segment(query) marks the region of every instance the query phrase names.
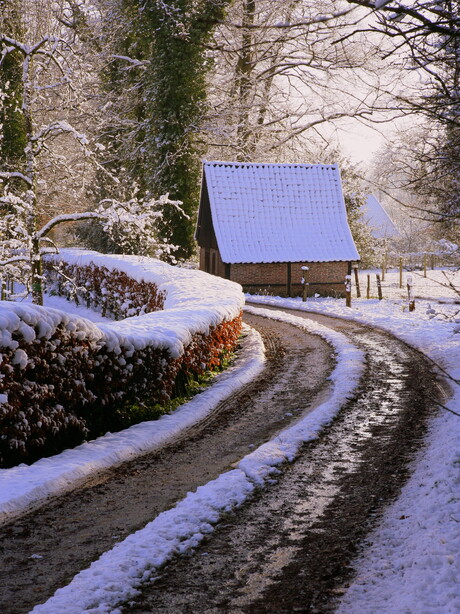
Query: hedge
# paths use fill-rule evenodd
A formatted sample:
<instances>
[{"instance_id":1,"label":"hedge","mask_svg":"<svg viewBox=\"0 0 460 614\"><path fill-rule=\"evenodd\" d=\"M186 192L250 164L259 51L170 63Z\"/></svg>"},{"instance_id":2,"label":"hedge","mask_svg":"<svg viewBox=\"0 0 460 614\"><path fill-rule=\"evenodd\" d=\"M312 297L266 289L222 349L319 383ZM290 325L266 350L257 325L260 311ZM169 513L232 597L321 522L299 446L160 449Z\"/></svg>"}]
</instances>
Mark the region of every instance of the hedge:
<instances>
[{"instance_id":1,"label":"hedge","mask_svg":"<svg viewBox=\"0 0 460 614\"><path fill-rule=\"evenodd\" d=\"M22 462L31 462L80 443L87 438L117 426L116 415L140 399L147 404L164 403L174 395L181 383L219 366L223 355L235 348L241 329L241 292L239 288L222 286L232 317L226 320L219 305L214 313L208 306L204 309L197 307L197 297L191 297L188 311L179 299L170 311L147 312L165 302L168 292L148 280L135 280L118 269L85 264L77 273L78 284L87 290L82 293L91 304L119 317L133 309L142 314L120 321L98 326L82 318L52 309L18 303L0 302L0 467L10 467ZM76 264L66 265L66 272L71 273ZM203 302L209 305L209 298L204 291ZM169 290L174 272L169 271ZM191 271L185 275L196 276L198 272ZM101 297L96 291L105 287ZM199 276L200 282L210 280ZM183 280L183 271L177 274Z\"/></svg>"}]
</instances>

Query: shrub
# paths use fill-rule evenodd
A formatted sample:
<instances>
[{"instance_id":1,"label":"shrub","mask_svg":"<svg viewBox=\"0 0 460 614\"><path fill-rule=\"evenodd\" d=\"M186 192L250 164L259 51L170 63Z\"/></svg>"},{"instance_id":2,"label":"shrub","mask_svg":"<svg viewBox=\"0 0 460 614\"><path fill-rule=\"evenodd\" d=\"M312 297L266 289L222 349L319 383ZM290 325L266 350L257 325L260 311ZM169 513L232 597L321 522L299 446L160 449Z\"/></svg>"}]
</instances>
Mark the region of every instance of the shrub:
<instances>
[{"instance_id":1,"label":"shrub","mask_svg":"<svg viewBox=\"0 0 460 614\"><path fill-rule=\"evenodd\" d=\"M116 430L134 422L136 413L140 420L144 414L139 409L139 401L146 407L164 406L175 396L183 394L188 383L210 369L219 368L227 355L235 348L242 326L241 315L207 328L206 332L193 332L177 357L163 341L159 342L154 336L139 343L114 329L102 329L83 319L61 312L36 306L5 302L0 309L0 466L9 467L21 462L31 462L82 442L85 438L98 436L109 430ZM88 304L116 317L134 313L140 315L162 308L166 293L158 291L156 284L134 281L124 273L93 266L77 267L64 266L65 275L76 273L76 296L83 297ZM54 291L69 292L69 285L52 279Z\"/></svg>"}]
</instances>

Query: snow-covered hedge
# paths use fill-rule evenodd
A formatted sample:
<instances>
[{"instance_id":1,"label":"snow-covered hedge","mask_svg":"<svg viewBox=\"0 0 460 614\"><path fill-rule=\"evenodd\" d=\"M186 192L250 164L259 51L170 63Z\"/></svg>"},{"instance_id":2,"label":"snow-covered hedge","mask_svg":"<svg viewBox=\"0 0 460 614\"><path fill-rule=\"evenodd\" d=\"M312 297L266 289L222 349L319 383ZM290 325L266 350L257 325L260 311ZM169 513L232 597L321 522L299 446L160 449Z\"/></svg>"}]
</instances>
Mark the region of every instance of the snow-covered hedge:
<instances>
[{"instance_id":1,"label":"snow-covered hedge","mask_svg":"<svg viewBox=\"0 0 460 614\"><path fill-rule=\"evenodd\" d=\"M120 285L122 279L134 279L145 290L151 283L153 295L164 297L165 310L132 317L98 326L82 318L51 309L11 302L0 302L0 466L11 466L22 460L29 462L79 442L87 435L89 427L94 434L111 424L114 413L139 399L152 403L165 401L173 394L178 382L200 374L205 370L217 366L224 351L235 347L241 328L241 311L244 299L239 285L199 272L175 268L160 262L132 257L111 257L89 252L66 251L61 257L70 265L83 267L97 277L105 269L109 278L101 287L110 287L110 279L117 279L118 300L126 302L126 293ZM145 297L139 301L141 311L146 311ZM91 294L94 288L86 286Z\"/></svg>"},{"instance_id":2,"label":"snow-covered hedge","mask_svg":"<svg viewBox=\"0 0 460 614\"><path fill-rule=\"evenodd\" d=\"M48 291L73 300L78 304L84 304L89 308L100 311L103 316L107 316L117 320L154 311L162 310L164 306L165 292L159 292L156 284L152 282L138 281L129 277L126 273L115 270L110 270L104 266L97 266L92 263L81 266L60 261L57 267L49 260L45 265Z\"/></svg>"}]
</instances>

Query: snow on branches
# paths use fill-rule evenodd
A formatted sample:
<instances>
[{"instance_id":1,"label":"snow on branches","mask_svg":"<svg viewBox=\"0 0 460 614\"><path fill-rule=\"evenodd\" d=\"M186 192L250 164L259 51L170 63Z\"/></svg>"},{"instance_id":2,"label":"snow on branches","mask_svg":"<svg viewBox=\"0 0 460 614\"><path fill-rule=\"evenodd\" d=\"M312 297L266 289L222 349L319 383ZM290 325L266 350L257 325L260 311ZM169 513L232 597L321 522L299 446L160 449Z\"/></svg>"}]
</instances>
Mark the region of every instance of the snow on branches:
<instances>
[{"instance_id":1,"label":"snow on branches","mask_svg":"<svg viewBox=\"0 0 460 614\"><path fill-rule=\"evenodd\" d=\"M163 218L165 207L173 207L185 217L179 202L170 200L167 194L157 199L140 199L134 195L126 202L114 199L104 199L94 212L57 215L37 230L31 231L27 221L33 213L32 206L29 199L6 192L0 199L0 206L4 213L0 218L0 275L20 282L26 286L28 293L33 286L32 271L32 261L41 259L44 255L58 251L57 247L48 236L55 226L65 223L89 220L97 220L102 228L121 253L133 253L161 258L167 258L174 263L175 246L165 240L159 240L158 224ZM40 270L39 276L41 285L42 278Z\"/></svg>"},{"instance_id":2,"label":"snow on branches","mask_svg":"<svg viewBox=\"0 0 460 614\"><path fill-rule=\"evenodd\" d=\"M127 192L118 179L98 162L98 152L104 146L92 142L83 132L75 127L63 114L73 115L75 110L75 96L70 59L73 53L72 44L58 37L46 36L34 44L27 44L8 36L0 35L0 67L13 55L22 75L19 88L21 104L17 111L21 114L25 142L23 153L11 161L10 167L0 172L0 277L22 282L37 304L43 304L42 271L42 255L57 251L52 230L64 223L86 220L99 220L99 226L120 253L134 253L168 259L174 263L174 247L163 230L160 240L159 226L171 210L184 219L189 219L182 209L179 201L170 200L167 194L156 198L139 198L136 185L127 198L120 196ZM43 182L43 168L59 177L59 194L66 175L73 176L73 169L69 167L61 175L56 171L63 160L62 147L71 144L76 146L86 163L90 162L112 185L105 186L105 193L111 193L111 186L118 191L115 197L102 200L95 210L78 213L70 212L66 196L59 204L59 210L66 212L53 216L43 210L42 195L39 188ZM38 106L53 107L57 95L60 102L59 109L43 117L41 122L36 110ZM0 93L4 98L10 96L8 88L0 83ZM63 92L67 92L69 105L60 99Z\"/></svg>"},{"instance_id":3,"label":"snow on branches","mask_svg":"<svg viewBox=\"0 0 460 614\"><path fill-rule=\"evenodd\" d=\"M166 208L174 208L185 220L190 218L182 209L180 201L170 200L168 193L157 199L153 198L147 199L138 198L135 191L132 197L124 203L116 199L103 199L96 210L99 217L99 224L121 253L129 254L146 255L175 262L174 253L178 248L167 240L159 238L159 224L163 220Z\"/></svg>"}]
</instances>

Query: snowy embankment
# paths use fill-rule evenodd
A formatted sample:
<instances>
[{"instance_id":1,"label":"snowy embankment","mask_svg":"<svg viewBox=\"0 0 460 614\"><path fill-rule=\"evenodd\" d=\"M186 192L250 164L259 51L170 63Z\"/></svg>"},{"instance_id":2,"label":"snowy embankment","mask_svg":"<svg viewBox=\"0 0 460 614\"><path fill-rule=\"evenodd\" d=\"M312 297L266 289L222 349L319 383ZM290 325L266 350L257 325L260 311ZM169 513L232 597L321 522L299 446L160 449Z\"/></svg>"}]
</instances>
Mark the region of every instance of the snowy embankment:
<instances>
[{"instance_id":1,"label":"snowy embankment","mask_svg":"<svg viewBox=\"0 0 460 614\"><path fill-rule=\"evenodd\" d=\"M46 603L36 607L33 612L52 614L64 611L75 614L83 611L102 612L117 612L116 608L134 597L143 583L156 575L160 567L174 556L196 546L212 529L223 513L243 502L257 486L262 486L283 462L293 460L302 442L316 438L323 427L332 420L343 403L356 386L363 369L363 353L348 342L345 336L322 326L283 313L250 308L250 312L288 322L306 331L321 335L334 347L337 358L337 365L330 377L332 389L329 399L310 413L282 432L273 440L261 446L241 460L237 467L189 494L172 509L161 514L143 529L130 536L103 555L86 570L79 573L68 586L58 590Z\"/></svg>"},{"instance_id":2,"label":"snowy embankment","mask_svg":"<svg viewBox=\"0 0 460 614\"><path fill-rule=\"evenodd\" d=\"M367 539L368 546L356 565L356 578L341 601L336 614L453 614L460 611L460 472L460 417L441 408L437 417L432 420L426 448L422 450L414 466L414 472L397 501L385 513L381 525ZM251 301L272 306L306 310L358 321L387 330L421 351L446 372L453 396L445 402L448 408L460 414L460 349L459 304L441 308L437 316L433 312L433 301L417 301L415 312L403 311L404 303L400 301L354 300L352 308L346 308L343 301L328 299L309 299L305 304L299 300L268 297L248 297ZM449 312L457 321L446 321L445 317ZM431 296L429 289L424 295Z\"/></svg>"},{"instance_id":3,"label":"snowy embankment","mask_svg":"<svg viewBox=\"0 0 460 614\"><path fill-rule=\"evenodd\" d=\"M246 339L244 348L235 366L215 378L212 387L201 393L172 413L161 416L158 420L145 422L138 424L118 433L109 433L93 441L87 442L54 456L42 459L29 466L24 464L8 469L0 469L0 519L4 521L26 510L42 503L47 497L59 495L74 488L90 476L138 456L155 450L173 439L182 431L202 419L220 402L232 394L236 388L243 386L259 374L263 368L265 360L263 344L258 333L250 329L245 331Z\"/></svg>"},{"instance_id":4,"label":"snowy embankment","mask_svg":"<svg viewBox=\"0 0 460 614\"><path fill-rule=\"evenodd\" d=\"M179 356L190 341L193 333L205 333L225 320L229 321L238 316L244 304L244 297L238 284L199 271L170 266L162 261L134 256L106 255L84 250L62 249L59 256L66 263L81 266L93 264L97 266L126 273L132 279L156 284L159 291L167 293L163 310L119 321L99 324L100 329L108 333L115 332L122 335L137 347L148 342L157 343L168 350L172 356Z\"/></svg>"},{"instance_id":5,"label":"snowy embankment","mask_svg":"<svg viewBox=\"0 0 460 614\"><path fill-rule=\"evenodd\" d=\"M18 370L15 385L19 385L21 372L29 365L28 344L38 339L48 342L58 327L72 334L76 340L101 344L111 349L116 356L122 356L121 347L128 354L149 346L166 350L173 359L181 355L196 333L205 335L214 327L239 317L244 303L241 287L231 282L199 272L172 267L164 263L135 257L105 256L92 252L64 250L64 260L84 265L91 263L111 269L122 269L133 278L147 282L153 282L166 294L165 311L149 313L116 322L93 323L74 314L24 303L2 302L0 308L0 345L12 353L11 365ZM114 434L90 444L84 444L55 457L42 459L31 466L21 465L11 469L0 470L0 517L4 518L23 510L38 500L72 487L74 480L79 480L93 472L123 461L148 450L159 442L173 436L178 427L176 417L166 416L159 422L162 426L144 427L142 436L134 426L124 437ZM248 374L239 372L240 381L247 381L260 366L255 358L243 367ZM221 394L230 395L230 389L224 385L217 385L214 396L206 402L211 406ZM195 409L183 410L183 421L189 425ZM1 390L0 404L8 408L8 390ZM60 369L58 353L51 360L55 369ZM15 338L23 340L25 350L20 348ZM62 346L56 343L54 351L63 353ZM24 429L28 426L24 417Z\"/></svg>"}]
</instances>

